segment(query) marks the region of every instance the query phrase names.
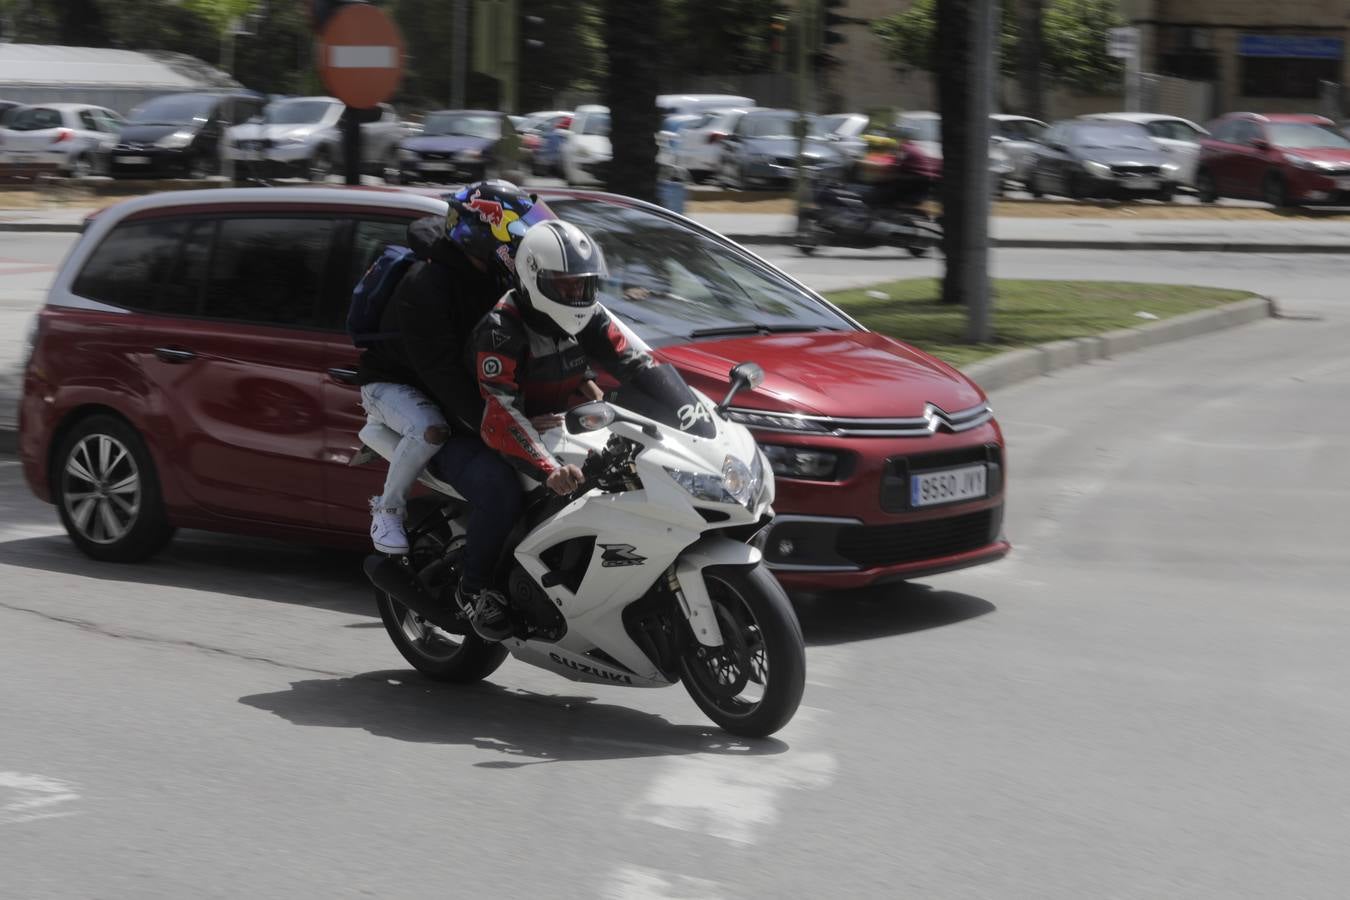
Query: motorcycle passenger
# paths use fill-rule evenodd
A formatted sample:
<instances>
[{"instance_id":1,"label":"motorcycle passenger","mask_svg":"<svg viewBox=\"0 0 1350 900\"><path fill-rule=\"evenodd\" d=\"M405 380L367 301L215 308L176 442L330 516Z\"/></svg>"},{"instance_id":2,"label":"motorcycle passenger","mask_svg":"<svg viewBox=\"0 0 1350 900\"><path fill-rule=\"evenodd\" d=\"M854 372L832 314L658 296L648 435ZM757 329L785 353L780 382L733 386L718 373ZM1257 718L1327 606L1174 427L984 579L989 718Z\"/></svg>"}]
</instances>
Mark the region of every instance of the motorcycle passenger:
<instances>
[{"instance_id":1,"label":"motorcycle passenger","mask_svg":"<svg viewBox=\"0 0 1350 900\"><path fill-rule=\"evenodd\" d=\"M412 223L408 230L409 245L419 259L399 282L382 315L380 333L397 336L376 341L362 354L356 379L368 417L401 435L390 461L382 495L371 499L371 537L376 551L396 555L410 552L403 519L408 495L422 469L456 432L475 438L482 407L475 384L462 367L463 350L476 324L510 286L515 250L530 224L555 218L551 210L506 181L488 181L469 186L450 197L447 217L431 216Z\"/></svg>"},{"instance_id":2,"label":"motorcycle passenger","mask_svg":"<svg viewBox=\"0 0 1350 900\"><path fill-rule=\"evenodd\" d=\"M475 610L471 620L475 631L486 640L502 640L511 633L504 597L488 586L491 570L521 506L522 491L510 467L530 475L561 496L576 490L584 480L580 467L555 459L540 433L560 426L573 397L582 392L589 399L601 399L588 363L594 362L623 382L656 364L643 343L599 303L597 293L607 274L601 248L577 226L555 219L530 228L517 250L515 289L502 298L475 328L470 353L485 406L481 422L482 452L444 448L435 460L438 474L466 495L475 508L466 539L464 570L456 596L461 607ZM502 479L499 469L486 480L493 462L512 476ZM468 490L487 498L482 504Z\"/></svg>"}]
</instances>

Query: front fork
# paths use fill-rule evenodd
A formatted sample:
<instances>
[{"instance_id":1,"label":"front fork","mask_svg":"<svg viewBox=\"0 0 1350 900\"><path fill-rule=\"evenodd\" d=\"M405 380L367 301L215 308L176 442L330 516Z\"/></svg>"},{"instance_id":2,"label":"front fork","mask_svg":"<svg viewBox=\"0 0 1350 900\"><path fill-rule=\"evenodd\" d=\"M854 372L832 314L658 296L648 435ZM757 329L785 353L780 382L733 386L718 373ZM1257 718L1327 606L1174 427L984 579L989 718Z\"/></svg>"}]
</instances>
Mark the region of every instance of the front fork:
<instances>
[{"instance_id":1,"label":"front fork","mask_svg":"<svg viewBox=\"0 0 1350 900\"><path fill-rule=\"evenodd\" d=\"M702 646L721 647L725 642L703 574L704 569L714 566L756 566L762 561L762 553L758 548L721 536L709 536L702 539L686 550L666 572L667 585L675 596L679 607L689 624L694 637Z\"/></svg>"}]
</instances>

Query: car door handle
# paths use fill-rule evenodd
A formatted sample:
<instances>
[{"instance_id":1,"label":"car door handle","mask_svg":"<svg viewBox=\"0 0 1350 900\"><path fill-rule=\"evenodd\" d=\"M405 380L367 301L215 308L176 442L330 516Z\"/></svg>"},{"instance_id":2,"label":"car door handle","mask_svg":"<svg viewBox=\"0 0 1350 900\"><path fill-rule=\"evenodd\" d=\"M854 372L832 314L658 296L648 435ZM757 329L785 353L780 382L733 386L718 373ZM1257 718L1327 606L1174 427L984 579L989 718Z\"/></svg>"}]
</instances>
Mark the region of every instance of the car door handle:
<instances>
[{"instance_id":1,"label":"car door handle","mask_svg":"<svg viewBox=\"0 0 1350 900\"><path fill-rule=\"evenodd\" d=\"M356 385L357 371L354 369L337 367L327 369L328 374L335 380L339 382L351 385Z\"/></svg>"},{"instance_id":2,"label":"car door handle","mask_svg":"<svg viewBox=\"0 0 1350 900\"><path fill-rule=\"evenodd\" d=\"M155 355L162 360L169 363L184 363L196 359L196 354L191 351L177 348L165 347L159 347L154 350Z\"/></svg>"}]
</instances>

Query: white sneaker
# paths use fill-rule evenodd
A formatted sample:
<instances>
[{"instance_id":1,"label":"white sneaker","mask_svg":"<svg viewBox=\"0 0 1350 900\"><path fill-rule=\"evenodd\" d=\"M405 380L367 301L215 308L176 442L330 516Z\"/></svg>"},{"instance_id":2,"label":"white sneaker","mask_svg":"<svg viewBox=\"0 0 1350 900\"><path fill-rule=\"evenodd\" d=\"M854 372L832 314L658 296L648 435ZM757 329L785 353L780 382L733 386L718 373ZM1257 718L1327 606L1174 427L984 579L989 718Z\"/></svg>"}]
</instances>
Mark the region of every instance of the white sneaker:
<instances>
[{"instance_id":1,"label":"white sneaker","mask_svg":"<svg viewBox=\"0 0 1350 900\"><path fill-rule=\"evenodd\" d=\"M370 531L373 544L377 551L390 555L406 555L410 549L403 523L403 509L377 507L374 499L371 506L372 522Z\"/></svg>"}]
</instances>

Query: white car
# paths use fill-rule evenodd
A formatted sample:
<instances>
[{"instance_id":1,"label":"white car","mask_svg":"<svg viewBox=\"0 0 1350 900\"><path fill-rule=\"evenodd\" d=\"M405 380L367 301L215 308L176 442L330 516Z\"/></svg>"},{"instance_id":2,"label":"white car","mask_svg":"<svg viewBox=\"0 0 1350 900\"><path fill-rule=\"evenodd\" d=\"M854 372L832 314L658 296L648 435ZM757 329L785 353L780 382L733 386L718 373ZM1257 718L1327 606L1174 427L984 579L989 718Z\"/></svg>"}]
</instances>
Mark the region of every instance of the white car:
<instances>
[{"instance_id":1,"label":"white car","mask_svg":"<svg viewBox=\"0 0 1350 900\"><path fill-rule=\"evenodd\" d=\"M0 129L0 161L14 166L29 166L55 169L68 176L75 177L106 173L108 154L124 124L123 118L113 110L85 104L52 103L13 108L6 114L4 127Z\"/></svg>"},{"instance_id":2,"label":"white car","mask_svg":"<svg viewBox=\"0 0 1350 900\"><path fill-rule=\"evenodd\" d=\"M1189 120L1171 115L1151 113L1114 112L1086 115L1081 118L1128 121L1142 125L1154 140L1166 150L1180 166L1177 175L1178 184L1194 187L1196 169L1200 152L1200 141L1209 135L1209 131Z\"/></svg>"},{"instance_id":3,"label":"white car","mask_svg":"<svg viewBox=\"0 0 1350 900\"><path fill-rule=\"evenodd\" d=\"M605 184L612 153L610 138L610 112L607 106L585 105L577 108L561 148L561 163L564 177L569 185Z\"/></svg>"},{"instance_id":4,"label":"white car","mask_svg":"<svg viewBox=\"0 0 1350 900\"><path fill-rule=\"evenodd\" d=\"M701 183L715 176L721 164L723 153L723 142L728 135L734 132L738 123L749 109L743 108L706 112L703 121L686 126L681 132L674 154L677 166L687 172L694 183Z\"/></svg>"},{"instance_id":5,"label":"white car","mask_svg":"<svg viewBox=\"0 0 1350 900\"><path fill-rule=\"evenodd\" d=\"M341 101L331 97L316 96L289 98L269 103L260 119L227 129L225 155L233 163L236 171L256 172L266 177L289 175L310 178L317 155L316 151L325 143L324 131L337 125L345 107Z\"/></svg>"},{"instance_id":6,"label":"white car","mask_svg":"<svg viewBox=\"0 0 1350 900\"><path fill-rule=\"evenodd\" d=\"M1007 157L1011 165L1011 178L1019 182L1024 181L1026 171L1041 137L1048 127L1046 123L1036 119L1018 115L1004 114L992 114L991 119L991 131L992 139Z\"/></svg>"},{"instance_id":7,"label":"white car","mask_svg":"<svg viewBox=\"0 0 1350 900\"><path fill-rule=\"evenodd\" d=\"M720 94L673 94L657 96L656 104L663 116L682 114L694 114L738 108L752 108L757 106L756 101L748 97L738 95Z\"/></svg>"}]
</instances>

